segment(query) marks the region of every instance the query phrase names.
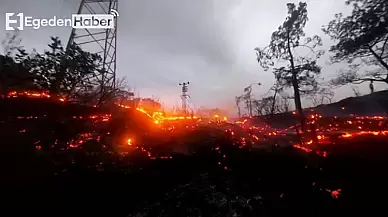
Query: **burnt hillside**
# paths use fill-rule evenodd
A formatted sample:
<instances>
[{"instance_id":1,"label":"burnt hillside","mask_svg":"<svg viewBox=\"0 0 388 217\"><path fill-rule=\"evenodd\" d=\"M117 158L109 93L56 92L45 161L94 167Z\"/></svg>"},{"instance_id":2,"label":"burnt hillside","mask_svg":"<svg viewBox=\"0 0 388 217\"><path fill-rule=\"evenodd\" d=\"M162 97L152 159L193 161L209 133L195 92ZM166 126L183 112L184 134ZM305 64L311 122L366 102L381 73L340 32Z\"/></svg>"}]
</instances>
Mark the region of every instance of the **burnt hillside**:
<instances>
[{"instance_id":1,"label":"burnt hillside","mask_svg":"<svg viewBox=\"0 0 388 217\"><path fill-rule=\"evenodd\" d=\"M335 103L323 105L317 107L309 108L304 109L305 114L317 113L325 117L344 117L348 116L352 114L359 116L383 116L387 115L388 111L388 90L385 90L362 96L358 97L351 97L347 98ZM277 114L272 117L266 116L256 117L257 120L266 122L267 124L277 128L284 128L293 125L297 122L296 116L292 114L292 111L287 113Z\"/></svg>"}]
</instances>

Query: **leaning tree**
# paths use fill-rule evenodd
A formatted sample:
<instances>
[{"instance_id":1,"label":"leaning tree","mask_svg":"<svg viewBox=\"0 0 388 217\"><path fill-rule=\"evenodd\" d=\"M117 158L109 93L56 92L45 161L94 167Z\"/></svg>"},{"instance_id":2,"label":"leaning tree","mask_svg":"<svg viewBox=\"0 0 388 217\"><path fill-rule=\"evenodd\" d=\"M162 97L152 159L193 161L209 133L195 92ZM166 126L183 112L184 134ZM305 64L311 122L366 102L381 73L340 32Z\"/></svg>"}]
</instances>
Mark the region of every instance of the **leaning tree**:
<instances>
[{"instance_id":1,"label":"leaning tree","mask_svg":"<svg viewBox=\"0 0 388 217\"><path fill-rule=\"evenodd\" d=\"M264 48L255 48L257 55L257 59L260 65L266 70L272 69L279 87L292 87L294 91L294 96L295 106L303 129L304 125L304 118L301 101L301 94L311 91L317 88L317 83L316 79L322 70L317 64L316 59L322 56L324 52L316 48L322 45L322 39L318 36L306 37L304 29L308 20L307 11L307 3L300 2L298 5L291 3L287 4L288 10L288 15L285 21L280 25L276 31L272 33L270 44ZM297 55L302 53L305 55Z\"/></svg>"}]
</instances>

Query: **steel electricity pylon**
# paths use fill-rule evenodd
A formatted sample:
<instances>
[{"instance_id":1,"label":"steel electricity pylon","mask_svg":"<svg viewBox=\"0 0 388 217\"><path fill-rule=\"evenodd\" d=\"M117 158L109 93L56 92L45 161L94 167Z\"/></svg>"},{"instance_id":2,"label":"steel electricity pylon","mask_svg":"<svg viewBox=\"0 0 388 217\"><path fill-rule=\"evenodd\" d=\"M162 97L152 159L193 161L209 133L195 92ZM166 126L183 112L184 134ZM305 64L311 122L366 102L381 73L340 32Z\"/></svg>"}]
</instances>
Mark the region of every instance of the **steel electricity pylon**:
<instances>
[{"instance_id":1,"label":"steel electricity pylon","mask_svg":"<svg viewBox=\"0 0 388 217\"><path fill-rule=\"evenodd\" d=\"M102 59L102 61L98 68L101 69L95 73L95 78L100 86L101 90L105 87L114 87L116 78L116 60L117 54L116 50L117 46L117 16L115 22L115 28L107 29L77 29L73 28L67 45L67 50L71 44L77 45L86 51L99 54ZM113 11L118 12L118 0L81 0L78 12L78 14L111 14Z\"/></svg>"}]
</instances>

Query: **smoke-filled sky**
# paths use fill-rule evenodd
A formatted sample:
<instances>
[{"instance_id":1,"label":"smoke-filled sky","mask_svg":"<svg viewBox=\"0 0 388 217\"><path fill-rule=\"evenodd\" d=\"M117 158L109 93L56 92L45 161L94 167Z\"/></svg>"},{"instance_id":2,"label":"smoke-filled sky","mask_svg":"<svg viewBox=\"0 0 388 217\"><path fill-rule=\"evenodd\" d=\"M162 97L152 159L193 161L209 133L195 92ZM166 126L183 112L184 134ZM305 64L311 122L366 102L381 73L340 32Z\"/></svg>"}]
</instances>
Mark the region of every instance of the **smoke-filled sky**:
<instances>
[{"instance_id":1,"label":"smoke-filled sky","mask_svg":"<svg viewBox=\"0 0 388 217\"><path fill-rule=\"evenodd\" d=\"M260 82L264 85L253 87L253 94L257 97L267 92L274 82L272 72L264 72L257 62L254 47L262 47L268 44L272 33L283 22L287 12L286 4L291 0L119 0L118 43L118 66L117 70L118 76L127 77L131 86L142 96L159 96L168 108L180 104L180 88L178 83L190 81L189 89L194 107L218 107L233 111L234 107L234 96L241 95L245 87L254 82ZM38 18L50 18L54 16L68 18L78 10L80 0L0 0L0 37L5 37L5 12L21 13ZM308 4L309 21L305 30L308 35L318 34L324 38L324 48L328 48L333 43L321 32L321 27L333 19L335 13L343 12L348 14L349 10L345 5L343 0L306 0ZM22 45L29 50L36 48L39 52L47 48L46 44L50 42L50 36L58 36L66 43L71 31L70 27L43 27L37 30L29 28L19 32L23 40ZM319 61L323 67L322 76L327 80L336 75L338 70L347 65L328 65L328 54ZM350 87L337 89L335 99L340 99L354 94ZM367 88L361 86L360 90L367 94ZM310 104L305 100L305 107Z\"/></svg>"}]
</instances>

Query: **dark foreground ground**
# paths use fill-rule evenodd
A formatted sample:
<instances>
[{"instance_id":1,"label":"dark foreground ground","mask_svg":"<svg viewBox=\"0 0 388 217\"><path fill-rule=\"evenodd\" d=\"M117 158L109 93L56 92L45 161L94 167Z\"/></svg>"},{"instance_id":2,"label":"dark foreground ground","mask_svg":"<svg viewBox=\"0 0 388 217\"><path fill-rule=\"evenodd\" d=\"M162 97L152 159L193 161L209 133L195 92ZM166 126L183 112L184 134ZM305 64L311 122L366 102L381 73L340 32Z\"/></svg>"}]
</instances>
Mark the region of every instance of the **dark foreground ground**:
<instances>
[{"instance_id":1,"label":"dark foreground ground","mask_svg":"<svg viewBox=\"0 0 388 217\"><path fill-rule=\"evenodd\" d=\"M105 139L89 140L77 148L57 148L48 144L60 146L60 142L88 125L83 122L68 123L64 125L58 125L45 121L39 122L2 121L1 128L1 159L2 163L0 216L178 216L310 216L384 216L386 204L388 160L387 138L379 137L362 137L323 147L329 154L325 158L293 148L275 148L270 151L261 151L261 149L239 148L240 144L230 134L208 128L191 130L182 137L176 137L159 148L157 152L170 155L165 159L149 159L148 153L132 147L119 152L117 147L102 144ZM173 154L168 145L190 146L190 154ZM57 136L61 137L58 143Z\"/></svg>"},{"instance_id":2,"label":"dark foreground ground","mask_svg":"<svg viewBox=\"0 0 388 217\"><path fill-rule=\"evenodd\" d=\"M27 155L7 156L6 172L2 179L6 181L3 185L5 203L2 203L4 216L24 216L28 215L45 216L291 216L371 216L384 209L386 186L387 158L375 159L371 158L365 159L361 156L352 156L332 154L325 158L321 158L314 155L306 155L294 149L284 149L271 152L250 151L246 149L239 149L229 144L227 140L220 139L217 144L222 152L206 149L189 156L185 155L172 155L172 159L145 160L139 155L135 161L133 157L121 157L102 152L93 154L77 153L68 153L64 156ZM370 150L375 146L383 145L382 141L367 140L357 143L359 151ZM331 193L335 189L339 194ZM381 155L381 150L375 150ZM72 155L71 160L67 155Z\"/></svg>"}]
</instances>

